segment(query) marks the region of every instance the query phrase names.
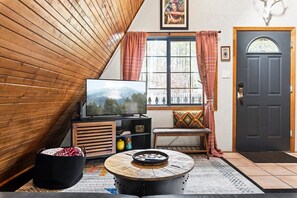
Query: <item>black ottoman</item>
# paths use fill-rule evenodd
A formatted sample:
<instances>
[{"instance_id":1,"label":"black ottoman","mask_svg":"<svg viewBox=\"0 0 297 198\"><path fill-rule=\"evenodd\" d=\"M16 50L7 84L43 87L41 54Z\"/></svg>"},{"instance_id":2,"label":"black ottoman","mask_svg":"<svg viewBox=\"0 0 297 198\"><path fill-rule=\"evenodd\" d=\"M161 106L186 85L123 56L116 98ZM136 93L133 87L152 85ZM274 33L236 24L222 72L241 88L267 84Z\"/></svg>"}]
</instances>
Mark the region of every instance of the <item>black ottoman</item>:
<instances>
[{"instance_id":1,"label":"black ottoman","mask_svg":"<svg viewBox=\"0 0 297 198\"><path fill-rule=\"evenodd\" d=\"M70 187L77 183L82 177L86 158L85 151L83 156L58 156L43 154L41 153L44 149L37 152L36 156L34 174L33 179L33 183L38 187L50 189L61 189Z\"/></svg>"}]
</instances>

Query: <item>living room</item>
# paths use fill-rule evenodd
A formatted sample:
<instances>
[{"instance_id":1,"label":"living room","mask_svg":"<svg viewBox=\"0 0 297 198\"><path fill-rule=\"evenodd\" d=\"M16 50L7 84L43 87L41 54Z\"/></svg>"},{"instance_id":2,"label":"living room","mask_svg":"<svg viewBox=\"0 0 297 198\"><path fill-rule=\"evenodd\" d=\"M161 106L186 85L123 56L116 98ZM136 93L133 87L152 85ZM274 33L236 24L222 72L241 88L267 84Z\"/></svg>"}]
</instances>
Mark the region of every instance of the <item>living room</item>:
<instances>
[{"instance_id":1,"label":"living room","mask_svg":"<svg viewBox=\"0 0 297 198\"><path fill-rule=\"evenodd\" d=\"M0 108L1 112L0 163L0 186L4 186L33 168L37 151L42 148L54 148L71 142L71 121L76 115L78 102L86 103L86 79L123 80L121 49L124 37L130 32L142 32L147 34L147 41L152 43L161 38L190 38L192 43L196 43L196 33L204 31L217 32L217 52L216 79L214 87L214 96L211 100L215 126L215 145L208 145L228 155L250 146L253 151L263 151L261 142L251 144L245 139L241 139L239 131L249 127L241 127L242 117L256 123L263 114L257 115L254 104L245 116L240 116L240 108L249 100L240 95L248 96L247 84L240 85L240 65L242 57L240 53L243 32L263 32L268 35L278 32L288 32L288 38L285 42L273 39L282 53L278 51L273 54L272 68L278 67L276 57L280 55L287 55L288 66L287 73L277 70L268 70L274 73L285 73L279 79L286 79L287 88L286 109L286 117L279 123L271 126L273 133L286 123L286 141L280 151L295 153L296 149L295 125L296 57L296 14L297 2L290 0L249 0L239 1L191 0L177 1L178 6L185 5L182 25L166 26L164 14L167 7L176 1L154 0L94 1L90 0L80 1L47 1L43 0L29 1L17 1L1 0L0 5L1 18L0 51L1 55ZM202 100L189 105L170 104L169 96L160 94L157 102L155 93L151 88L151 105L148 101L146 116L151 118L151 147L153 147L153 129L160 127L173 127L173 111L203 110ZM160 143L167 145L172 143L187 146L196 144L199 137L161 137ZM290 49L289 53L283 52L281 43L288 43ZM274 115L281 110L275 105L270 110ZM278 85L272 84L272 94L276 95ZM255 62L255 52L245 53L254 57L248 61ZM194 84L200 86L198 93L203 90L197 80ZM253 69L251 76L258 76L257 72ZM88 117L86 109L83 109L83 116ZM148 60L149 56L145 54L144 61ZM278 78L274 78L270 82L275 83ZM296 187L286 184L293 187L289 189L294 191ZM164 95L167 105L163 104ZM280 117L273 117L276 121Z\"/></svg>"}]
</instances>

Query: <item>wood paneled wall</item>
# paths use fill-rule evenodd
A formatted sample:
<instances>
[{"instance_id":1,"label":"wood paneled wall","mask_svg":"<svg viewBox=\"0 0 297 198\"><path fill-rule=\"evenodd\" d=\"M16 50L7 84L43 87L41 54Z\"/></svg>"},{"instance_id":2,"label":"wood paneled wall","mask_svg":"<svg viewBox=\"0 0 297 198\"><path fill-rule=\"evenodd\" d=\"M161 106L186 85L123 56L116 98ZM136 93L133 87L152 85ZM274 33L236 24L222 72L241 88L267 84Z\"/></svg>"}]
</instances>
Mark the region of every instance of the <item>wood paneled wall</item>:
<instances>
[{"instance_id":1,"label":"wood paneled wall","mask_svg":"<svg viewBox=\"0 0 297 198\"><path fill-rule=\"evenodd\" d=\"M70 120L74 116L77 102L84 100L85 90L85 79L99 77L131 23L144 0L0 0L0 186L22 171L34 165L35 154L37 150L43 147L52 147L59 146L70 127Z\"/></svg>"}]
</instances>

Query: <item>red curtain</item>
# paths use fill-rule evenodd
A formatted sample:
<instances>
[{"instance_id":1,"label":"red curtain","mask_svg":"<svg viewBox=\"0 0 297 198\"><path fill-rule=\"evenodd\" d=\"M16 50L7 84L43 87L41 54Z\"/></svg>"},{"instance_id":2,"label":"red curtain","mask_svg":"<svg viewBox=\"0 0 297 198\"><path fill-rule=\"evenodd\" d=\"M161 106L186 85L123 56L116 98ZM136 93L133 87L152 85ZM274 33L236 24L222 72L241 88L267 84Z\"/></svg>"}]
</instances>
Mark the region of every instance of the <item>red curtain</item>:
<instances>
[{"instance_id":1,"label":"red curtain","mask_svg":"<svg viewBox=\"0 0 297 198\"><path fill-rule=\"evenodd\" d=\"M147 33L143 32L127 32L124 39L123 40L121 48L121 60L123 80L139 80L139 78L143 61L145 50L147 35Z\"/></svg>"},{"instance_id":2,"label":"red curtain","mask_svg":"<svg viewBox=\"0 0 297 198\"><path fill-rule=\"evenodd\" d=\"M196 48L198 67L200 78L201 79L207 100L204 117L204 122L205 126L209 128L212 132L209 137L210 152L213 156L222 157L222 152L217 147L215 131L214 113L213 106L214 89L216 73L217 69L218 57L218 31L202 31L196 33Z\"/></svg>"}]
</instances>

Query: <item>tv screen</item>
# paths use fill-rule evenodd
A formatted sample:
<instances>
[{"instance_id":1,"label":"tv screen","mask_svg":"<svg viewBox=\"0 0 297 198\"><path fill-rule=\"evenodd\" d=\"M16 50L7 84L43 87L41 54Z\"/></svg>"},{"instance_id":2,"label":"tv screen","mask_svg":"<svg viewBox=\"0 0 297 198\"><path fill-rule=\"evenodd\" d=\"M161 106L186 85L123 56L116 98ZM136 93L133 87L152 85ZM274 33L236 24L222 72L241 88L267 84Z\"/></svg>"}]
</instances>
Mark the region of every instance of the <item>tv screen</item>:
<instances>
[{"instance_id":1,"label":"tv screen","mask_svg":"<svg viewBox=\"0 0 297 198\"><path fill-rule=\"evenodd\" d=\"M146 90L146 81L132 81L114 80L92 79L86 79L86 115L89 116L112 115L123 115L142 114L146 114L147 110L146 101L147 101Z\"/></svg>"}]
</instances>

